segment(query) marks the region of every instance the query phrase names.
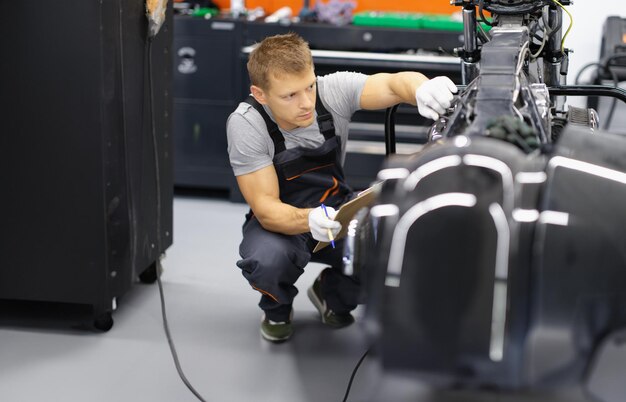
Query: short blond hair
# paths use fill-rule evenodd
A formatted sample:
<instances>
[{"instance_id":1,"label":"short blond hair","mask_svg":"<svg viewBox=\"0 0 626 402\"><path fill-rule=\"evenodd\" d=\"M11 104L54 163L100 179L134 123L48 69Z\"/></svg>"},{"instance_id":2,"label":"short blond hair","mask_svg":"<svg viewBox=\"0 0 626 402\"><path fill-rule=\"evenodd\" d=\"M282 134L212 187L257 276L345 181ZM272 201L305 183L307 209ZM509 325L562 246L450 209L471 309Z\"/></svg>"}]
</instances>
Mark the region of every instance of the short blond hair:
<instances>
[{"instance_id":1,"label":"short blond hair","mask_svg":"<svg viewBox=\"0 0 626 402\"><path fill-rule=\"evenodd\" d=\"M251 84L266 90L269 89L270 75L279 75L283 73L292 74L298 74L306 71L313 66L313 62L311 52L308 43L301 37L295 33L287 33L289 34L277 35L265 38L250 54L247 66L249 76Z\"/></svg>"}]
</instances>

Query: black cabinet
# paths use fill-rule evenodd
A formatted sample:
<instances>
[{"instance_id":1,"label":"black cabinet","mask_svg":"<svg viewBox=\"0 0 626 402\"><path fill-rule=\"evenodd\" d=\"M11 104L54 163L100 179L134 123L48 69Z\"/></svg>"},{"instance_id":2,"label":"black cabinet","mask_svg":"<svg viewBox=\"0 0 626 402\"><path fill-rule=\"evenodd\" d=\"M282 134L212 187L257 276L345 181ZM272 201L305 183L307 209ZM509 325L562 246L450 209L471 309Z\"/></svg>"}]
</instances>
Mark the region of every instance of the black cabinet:
<instances>
[{"instance_id":1,"label":"black cabinet","mask_svg":"<svg viewBox=\"0 0 626 402\"><path fill-rule=\"evenodd\" d=\"M61 8L57 2L41 1L0 2L0 42L2 49L11 49L12 57L4 57L0 63L0 101L2 105L1 180L4 190L0 207L4 214L0 231L3 257L0 267L0 299L26 301L82 304L92 306L96 326L103 330L112 325L110 314L119 298L144 274L154 279L156 261L172 242L173 168L171 158L171 8L159 33L152 41L147 38L148 26L144 4L133 1L67 0Z\"/></svg>"},{"instance_id":2,"label":"black cabinet","mask_svg":"<svg viewBox=\"0 0 626 402\"><path fill-rule=\"evenodd\" d=\"M239 64L240 50L242 46L242 21L210 21L177 16L174 29L174 124L175 146L175 182L177 186L208 188L221 188L230 189L234 184L234 179L227 156L226 120L241 99L241 68Z\"/></svg>"}]
</instances>

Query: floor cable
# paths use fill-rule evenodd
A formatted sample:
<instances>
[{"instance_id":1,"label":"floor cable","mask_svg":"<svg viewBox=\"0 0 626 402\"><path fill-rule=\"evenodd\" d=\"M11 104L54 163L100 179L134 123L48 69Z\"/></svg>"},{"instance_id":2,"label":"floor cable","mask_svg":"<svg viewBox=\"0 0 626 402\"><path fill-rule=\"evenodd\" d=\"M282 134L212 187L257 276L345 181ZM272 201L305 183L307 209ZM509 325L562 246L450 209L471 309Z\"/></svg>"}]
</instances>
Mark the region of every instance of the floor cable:
<instances>
[{"instance_id":1,"label":"floor cable","mask_svg":"<svg viewBox=\"0 0 626 402\"><path fill-rule=\"evenodd\" d=\"M160 260L157 263L157 281L159 290L163 324L164 329L175 366L180 378L186 386L196 397L199 401L206 402L206 401L200 394L191 384L186 377L182 369L174 343L170 331L166 313L163 288L160 276L161 268Z\"/></svg>"},{"instance_id":2,"label":"floor cable","mask_svg":"<svg viewBox=\"0 0 626 402\"><path fill-rule=\"evenodd\" d=\"M369 347L361 357L353 370L349 380L345 394L343 400L343 402L347 402L353 381L360 366L363 361L370 351L372 349L370 348Z\"/></svg>"}]
</instances>

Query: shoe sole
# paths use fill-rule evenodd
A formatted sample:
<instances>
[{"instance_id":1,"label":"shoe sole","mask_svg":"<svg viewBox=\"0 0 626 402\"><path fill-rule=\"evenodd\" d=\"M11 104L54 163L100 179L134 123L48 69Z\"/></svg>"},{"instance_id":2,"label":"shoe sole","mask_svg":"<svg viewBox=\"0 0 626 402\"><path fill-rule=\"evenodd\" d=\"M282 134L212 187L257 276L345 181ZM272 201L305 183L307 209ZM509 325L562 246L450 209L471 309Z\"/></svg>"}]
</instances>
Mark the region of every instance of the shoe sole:
<instances>
[{"instance_id":1,"label":"shoe sole","mask_svg":"<svg viewBox=\"0 0 626 402\"><path fill-rule=\"evenodd\" d=\"M262 338L270 342L275 343L281 343L286 341L291 338L291 334L288 336L284 338L280 338L274 337L268 334L267 334L261 329L260 331Z\"/></svg>"},{"instance_id":2,"label":"shoe sole","mask_svg":"<svg viewBox=\"0 0 626 402\"><path fill-rule=\"evenodd\" d=\"M281 343L287 341L293 334L293 329L292 332L287 336L282 338L278 338L270 335L265 332L264 331L262 326L261 325L260 331L262 338L270 342L277 343ZM293 309L292 309L289 316L289 317L290 322L293 318ZM263 319L265 319L265 315L264 314Z\"/></svg>"}]
</instances>

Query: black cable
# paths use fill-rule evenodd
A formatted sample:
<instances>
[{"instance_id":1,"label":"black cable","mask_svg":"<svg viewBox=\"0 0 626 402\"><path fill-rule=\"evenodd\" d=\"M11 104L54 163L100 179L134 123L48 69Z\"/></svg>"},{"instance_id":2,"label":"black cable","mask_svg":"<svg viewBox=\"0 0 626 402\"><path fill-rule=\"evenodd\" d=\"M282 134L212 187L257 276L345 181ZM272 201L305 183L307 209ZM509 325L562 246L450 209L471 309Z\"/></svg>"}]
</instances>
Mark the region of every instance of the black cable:
<instances>
[{"instance_id":1,"label":"black cable","mask_svg":"<svg viewBox=\"0 0 626 402\"><path fill-rule=\"evenodd\" d=\"M580 82L580 78L586 70L590 67L598 67L603 68L602 64L601 64L597 62L592 62L594 63L590 63L586 64L579 69L581 70L578 70L578 74L576 74L576 78L574 78L574 85L578 85Z\"/></svg>"},{"instance_id":2,"label":"black cable","mask_svg":"<svg viewBox=\"0 0 626 402\"><path fill-rule=\"evenodd\" d=\"M549 31L547 40L550 40L557 32L561 31L563 19L562 18L562 14L560 13L556 13L556 18L554 22L554 27L549 25L549 21L547 21L544 15L542 15L542 19L545 26L547 26L547 27Z\"/></svg>"},{"instance_id":3,"label":"black cable","mask_svg":"<svg viewBox=\"0 0 626 402\"><path fill-rule=\"evenodd\" d=\"M486 25L493 26L493 23L489 21L485 18L483 10L484 4L484 0L480 0L479 3L479 8L478 10L480 18L480 21L484 22Z\"/></svg>"},{"instance_id":4,"label":"black cable","mask_svg":"<svg viewBox=\"0 0 626 402\"><path fill-rule=\"evenodd\" d=\"M152 66L152 50L153 38L148 36L148 65L149 87L150 109L151 117L150 117L154 159L155 163L155 177L157 213L156 215L157 239L157 251L156 274L160 297L163 325L166 336L176 369L181 379L188 389L202 402L207 402L191 384L186 377L181 366L170 331L166 313L163 287L160 276L162 271L161 266L160 257L162 253L161 230L161 193L160 170L154 108L154 96Z\"/></svg>"},{"instance_id":5,"label":"black cable","mask_svg":"<svg viewBox=\"0 0 626 402\"><path fill-rule=\"evenodd\" d=\"M538 19L531 22L532 26L529 26L529 33L530 39L529 44L529 48L531 55L531 59L535 59L539 58L544 50L548 40L549 28L545 23L543 19ZM530 50L531 46L538 50ZM537 33L541 30L542 34L541 36ZM535 39L539 41L539 43L535 43Z\"/></svg>"},{"instance_id":6,"label":"black cable","mask_svg":"<svg viewBox=\"0 0 626 402\"><path fill-rule=\"evenodd\" d=\"M611 106L607 115L605 124L604 129L608 131L610 127L617 103L617 98L613 98L612 101ZM615 87L618 88L619 82L617 75L613 69L607 64L605 67L611 76Z\"/></svg>"},{"instance_id":7,"label":"black cable","mask_svg":"<svg viewBox=\"0 0 626 402\"><path fill-rule=\"evenodd\" d=\"M491 22L487 21L482 12L482 6L483 0L481 0L479 4L479 13L480 19L476 18L477 22L476 24L477 28L477 34L482 43L484 44L490 41L490 36L484 29L481 24L481 22L483 22L487 25L492 26Z\"/></svg>"},{"instance_id":8,"label":"black cable","mask_svg":"<svg viewBox=\"0 0 626 402\"><path fill-rule=\"evenodd\" d=\"M562 27L562 21L563 23L562 17L562 13L557 13L555 14L556 18L554 22L554 26L549 25L549 18L546 17L545 20L543 15L542 13L542 18L545 25L546 21L548 27L552 34L553 33L559 31ZM553 3L555 7L557 7L558 10L558 5L555 3Z\"/></svg>"},{"instance_id":9,"label":"black cable","mask_svg":"<svg viewBox=\"0 0 626 402\"><path fill-rule=\"evenodd\" d=\"M482 43L484 44L490 41L490 37L489 35L484 29L479 21L477 24L477 34Z\"/></svg>"},{"instance_id":10,"label":"black cable","mask_svg":"<svg viewBox=\"0 0 626 402\"><path fill-rule=\"evenodd\" d=\"M615 54L610 56L605 60L604 69L609 72L613 81L615 87L618 88L619 86L619 80L616 73L611 67L615 67L617 65L611 64L611 61L622 58L626 58L626 54ZM617 103L617 99L613 98L611 106L608 114L607 115L605 128L603 129L609 130L616 107Z\"/></svg>"},{"instance_id":11,"label":"black cable","mask_svg":"<svg viewBox=\"0 0 626 402\"><path fill-rule=\"evenodd\" d=\"M593 62L585 65L580 69L575 78L574 83L576 85L578 85L581 77L584 71L593 66L602 68L604 67L601 63L597 62Z\"/></svg>"},{"instance_id":12,"label":"black cable","mask_svg":"<svg viewBox=\"0 0 626 402\"><path fill-rule=\"evenodd\" d=\"M541 29L539 22L537 21L533 21L532 26L533 27L529 27L529 36L531 40L531 43L537 45L534 41L535 40L539 40L537 41L543 42L543 37L538 34L540 27Z\"/></svg>"},{"instance_id":13,"label":"black cable","mask_svg":"<svg viewBox=\"0 0 626 402\"><path fill-rule=\"evenodd\" d=\"M616 54L609 56L605 61L605 65L609 66L609 63L615 59L626 58L626 54Z\"/></svg>"},{"instance_id":14,"label":"black cable","mask_svg":"<svg viewBox=\"0 0 626 402\"><path fill-rule=\"evenodd\" d=\"M626 57L626 55L614 55L606 59L608 60L604 64L597 62L589 63L583 66L576 75L574 83L578 85L583 72L590 67L596 67L600 70L605 70L610 74L616 89L619 85L619 81L615 71L611 68L610 61L622 57ZM605 123L603 129L608 130L610 126L616 107L617 99L613 98L609 111L606 117Z\"/></svg>"},{"instance_id":15,"label":"black cable","mask_svg":"<svg viewBox=\"0 0 626 402\"><path fill-rule=\"evenodd\" d=\"M369 347L361 357L353 370L343 399L343 402L347 402L351 387L357 371L359 367L371 349Z\"/></svg>"},{"instance_id":16,"label":"black cable","mask_svg":"<svg viewBox=\"0 0 626 402\"><path fill-rule=\"evenodd\" d=\"M162 314L163 321L163 325L172 356L179 376L183 382L187 387L197 398L199 401L206 402L206 400L198 393L185 376L181 366L179 360L172 337L170 332L166 314L165 305L164 294L161 279L160 277L161 267L160 261L157 261L157 282L159 290Z\"/></svg>"}]
</instances>

